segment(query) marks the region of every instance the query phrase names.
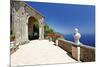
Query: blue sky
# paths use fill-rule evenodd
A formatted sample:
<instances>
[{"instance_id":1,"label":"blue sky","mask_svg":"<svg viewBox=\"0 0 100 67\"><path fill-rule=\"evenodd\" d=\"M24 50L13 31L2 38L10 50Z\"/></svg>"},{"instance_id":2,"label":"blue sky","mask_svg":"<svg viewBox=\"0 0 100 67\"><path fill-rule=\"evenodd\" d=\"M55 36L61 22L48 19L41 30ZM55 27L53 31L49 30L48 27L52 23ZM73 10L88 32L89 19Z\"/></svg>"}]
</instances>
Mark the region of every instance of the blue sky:
<instances>
[{"instance_id":1,"label":"blue sky","mask_svg":"<svg viewBox=\"0 0 100 67\"><path fill-rule=\"evenodd\" d=\"M45 22L52 28L57 32L59 32L63 34L72 34L74 32L74 28L79 28L80 32L80 33L85 34L94 34L95 32L95 6L89 5L79 5L65 4L61 4L49 3L33 2L26 2L27 4L34 8L42 14L45 18Z\"/></svg>"}]
</instances>

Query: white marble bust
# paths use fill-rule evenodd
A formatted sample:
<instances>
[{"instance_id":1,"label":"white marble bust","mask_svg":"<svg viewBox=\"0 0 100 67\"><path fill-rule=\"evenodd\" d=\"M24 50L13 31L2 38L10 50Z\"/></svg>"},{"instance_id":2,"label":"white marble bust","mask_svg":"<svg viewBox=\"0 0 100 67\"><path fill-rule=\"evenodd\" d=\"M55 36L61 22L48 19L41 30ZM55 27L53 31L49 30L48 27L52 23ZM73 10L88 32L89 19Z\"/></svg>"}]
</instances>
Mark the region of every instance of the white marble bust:
<instances>
[{"instance_id":1,"label":"white marble bust","mask_svg":"<svg viewBox=\"0 0 100 67\"><path fill-rule=\"evenodd\" d=\"M81 44L80 43L81 34L79 32L78 28L75 28L74 36L74 40L77 45Z\"/></svg>"}]
</instances>

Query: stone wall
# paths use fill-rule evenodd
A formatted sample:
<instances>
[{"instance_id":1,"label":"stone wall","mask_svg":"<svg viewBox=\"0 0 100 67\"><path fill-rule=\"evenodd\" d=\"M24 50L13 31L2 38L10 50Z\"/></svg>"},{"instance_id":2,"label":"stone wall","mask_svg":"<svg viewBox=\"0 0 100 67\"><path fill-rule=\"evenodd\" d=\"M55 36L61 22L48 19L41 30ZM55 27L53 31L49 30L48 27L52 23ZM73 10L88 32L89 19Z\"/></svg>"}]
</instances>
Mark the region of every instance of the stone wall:
<instances>
[{"instance_id":1,"label":"stone wall","mask_svg":"<svg viewBox=\"0 0 100 67\"><path fill-rule=\"evenodd\" d=\"M65 50L66 51L70 54L72 54L72 45L69 43L65 41L59 40L58 41L58 46Z\"/></svg>"},{"instance_id":2,"label":"stone wall","mask_svg":"<svg viewBox=\"0 0 100 67\"><path fill-rule=\"evenodd\" d=\"M83 62L88 62L95 61L95 48L93 47L88 46L84 45L80 45L80 60ZM78 54L77 47L78 47L75 43L65 40L63 40L59 39L58 42L58 46L60 47L70 54L70 56L76 60L77 60L77 52Z\"/></svg>"},{"instance_id":3,"label":"stone wall","mask_svg":"<svg viewBox=\"0 0 100 67\"><path fill-rule=\"evenodd\" d=\"M12 23L14 24L13 28L14 26L13 33L15 35L16 45L22 44L23 43L27 41L28 41L28 35L27 37L28 33L28 26L27 28L28 18L26 11L25 13L24 7L20 7L17 11L15 8L12 8L13 11L12 16L13 14L13 19Z\"/></svg>"},{"instance_id":4,"label":"stone wall","mask_svg":"<svg viewBox=\"0 0 100 67\"><path fill-rule=\"evenodd\" d=\"M95 61L95 48L88 46L81 45L80 48L80 57L81 61L85 62L88 61L86 62Z\"/></svg>"}]
</instances>

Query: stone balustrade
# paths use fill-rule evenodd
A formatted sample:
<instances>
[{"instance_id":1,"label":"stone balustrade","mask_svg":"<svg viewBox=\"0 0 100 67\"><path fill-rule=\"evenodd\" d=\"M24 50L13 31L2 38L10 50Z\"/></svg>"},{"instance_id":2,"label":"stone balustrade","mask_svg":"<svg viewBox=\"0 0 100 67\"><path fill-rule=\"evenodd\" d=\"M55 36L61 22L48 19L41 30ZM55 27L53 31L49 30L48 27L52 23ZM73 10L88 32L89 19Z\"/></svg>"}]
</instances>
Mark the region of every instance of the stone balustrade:
<instances>
[{"instance_id":1,"label":"stone balustrade","mask_svg":"<svg viewBox=\"0 0 100 67\"><path fill-rule=\"evenodd\" d=\"M77 55L78 57L78 55L77 47L80 47L80 61L84 62L88 62L95 61L95 48L93 47L81 44L80 45L80 46L75 44L74 42L69 41L61 39L59 39L58 42L58 46L65 50L67 52L68 52L69 55L76 60L78 60Z\"/></svg>"}]
</instances>

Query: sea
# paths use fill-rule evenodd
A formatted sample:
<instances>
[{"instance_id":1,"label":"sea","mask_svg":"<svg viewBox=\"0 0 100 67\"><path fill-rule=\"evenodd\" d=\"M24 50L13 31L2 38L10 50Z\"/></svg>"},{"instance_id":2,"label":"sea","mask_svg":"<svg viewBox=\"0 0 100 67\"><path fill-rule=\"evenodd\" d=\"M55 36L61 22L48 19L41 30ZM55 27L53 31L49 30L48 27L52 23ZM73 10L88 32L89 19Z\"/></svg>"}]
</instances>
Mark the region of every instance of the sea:
<instances>
[{"instance_id":1,"label":"sea","mask_svg":"<svg viewBox=\"0 0 100 67\"><path fill-rule=\"evenodd\" d=\"M90 34L92 35L88 34L85 34L81 35L80 41L82 44L90 46L95 47L95 34ZM64 35L64 39L66 40L73 41L74 43L74 39L73 35Z\"/></svg>"}]
</instances>

